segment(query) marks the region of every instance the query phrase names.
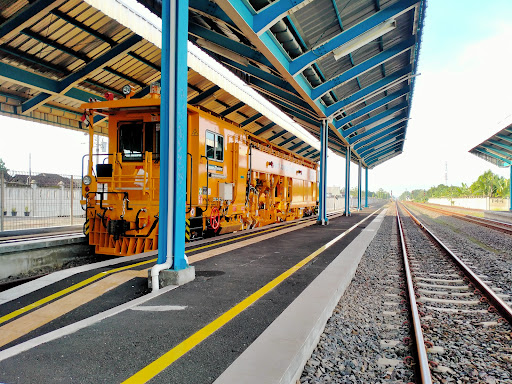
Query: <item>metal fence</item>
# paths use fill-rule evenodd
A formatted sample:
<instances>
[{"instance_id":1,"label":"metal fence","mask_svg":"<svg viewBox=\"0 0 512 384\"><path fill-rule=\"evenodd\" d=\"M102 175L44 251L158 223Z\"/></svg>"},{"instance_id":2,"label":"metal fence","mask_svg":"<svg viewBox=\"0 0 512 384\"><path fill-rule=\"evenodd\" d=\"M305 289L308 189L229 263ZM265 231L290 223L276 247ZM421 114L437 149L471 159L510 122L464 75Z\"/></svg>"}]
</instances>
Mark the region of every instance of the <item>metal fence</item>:
<instances>
[{"instance_id":1,"label":"metal fence","mask_svg":"<svg viewBox=\"0 0 512 384\"><path fill-rule=\"evenodd\" d=\"M81 178L77 176L46 173L32 173L13 171L0 172L0 231L59 226L74 225L82 224L85 219L85 213L80 205L81 193Z\"/></svg>"}]
</instances>

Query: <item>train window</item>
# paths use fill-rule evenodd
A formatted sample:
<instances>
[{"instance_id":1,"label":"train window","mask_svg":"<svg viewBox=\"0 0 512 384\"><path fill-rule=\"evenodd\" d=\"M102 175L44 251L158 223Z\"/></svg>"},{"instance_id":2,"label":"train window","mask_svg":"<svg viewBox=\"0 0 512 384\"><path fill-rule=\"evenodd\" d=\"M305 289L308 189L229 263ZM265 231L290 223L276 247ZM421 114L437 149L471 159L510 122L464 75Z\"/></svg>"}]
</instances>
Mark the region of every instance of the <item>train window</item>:
<instances>
[{"instance_id":1,"label":"train window","mask_svg":"<svg viewBox=\"0 0 512 384\"><path fill-rule=\"evenodd\" d=\"M118 129L119 139L119 143L118 147L120 152L122 153L123 161L143 161L143 126L142 122L134 122L132 123L121 123Z\"/></svg>"},{"instance_id":2,"label":"train window","mask_svg":"<svg viewBox=\"0 0 512 384\"><path fill-rule=\"evenodd\" d=\"M214 157L215 153L214 149L215 145L215 135L212 133L207 131L206 134L206 144L205 142L206 148L206 154L207 158L212 159L216 158Z\"/></svg>"},{"instance_id":3,"label":"train window","mask_svg":"<svg viewBox=\"0 0 512 384\"><path fill-rule=\"evenodd\" d=\"M144 144L145 151L153 153L153 159L159 159L160 141L160 123L146 123L144 128L145 132L144 131L145 139L145 146Z\"/></svg>"},{"instance_id":4,"label":"train window","mask_svg":"<svg viewBox=\"0 0 512 384\"><path fill-rule=\"evenodd\" d=\"M224 145L223 144L223 136L218 134L207 131L206 134L206 140L205 144L206 148L206 154L207 158L217 161L222 162L223 160Z\"/></svg>"},{"instance_id":5,"label":"train window","mask_svg":"<svg viewBox=\"0 0 512 384\"><path fill-rule=\"evenodd\" d=\"M215 152L215 159L218 161L223 161L223 153L224 149L223 142L223 136L219 135L217 135L216 145Z\"/></svg>"}]
</instances>

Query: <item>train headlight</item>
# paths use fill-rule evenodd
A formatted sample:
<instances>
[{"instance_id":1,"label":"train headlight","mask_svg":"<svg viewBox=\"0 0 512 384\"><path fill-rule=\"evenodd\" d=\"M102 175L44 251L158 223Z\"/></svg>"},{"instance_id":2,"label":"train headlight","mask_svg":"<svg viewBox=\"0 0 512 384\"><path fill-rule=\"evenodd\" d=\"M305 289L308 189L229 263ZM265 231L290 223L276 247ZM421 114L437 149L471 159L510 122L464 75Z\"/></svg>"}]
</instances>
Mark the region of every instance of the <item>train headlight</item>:
<instances>
[{"instance_id":1,"label":"train headlight","mask_svg":"<svg viewBox=\"0 0 512 384\"><path fill-rule=\"evenodd\" d=\"M132 90L131 86L129 85L125 85L124 87L123 85L122 92L125 96L130 95L130 94Z\"/></svg>"},{"instance_id":2,"label":"train headlight","mask_svg":"<svg viewBox=\"0 0 512 384\"><path fill-rule=\"evenodd\" d=\"M82 181L84 185L88 186L92 183L92 179L91 176L87 175L85 176L84 176Z\"/></svg>"}]
</instances>

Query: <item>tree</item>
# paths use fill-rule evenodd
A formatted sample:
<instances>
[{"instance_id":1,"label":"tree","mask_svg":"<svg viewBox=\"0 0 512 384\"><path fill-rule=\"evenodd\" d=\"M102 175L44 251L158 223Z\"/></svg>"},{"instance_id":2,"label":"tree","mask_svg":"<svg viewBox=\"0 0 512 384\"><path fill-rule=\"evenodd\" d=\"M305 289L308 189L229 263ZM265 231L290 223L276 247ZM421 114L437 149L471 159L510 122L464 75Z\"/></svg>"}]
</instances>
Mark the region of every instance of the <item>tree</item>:
<instances>
[{"instance_id":1,"label":"tree","mask_svg":"<svg viewBox=\"0 0 512 384\"><path fill-rule=\"evenodd\" d=\"M493 174L491 170L488 170L478 177L478 179L472 184L470 188L472 193L476 195L480 195L484 197L494 197L496 194L499 177L497 175Z\"/></svg>"},{"instance_id":2,"label":"tree","mask_svg":"<svg viewBox=\"0 0 512 384\"><path fill-rule=\"evenodd\" d=\"M0 157L0 174L1 172L6 173L8 170L3 160Z\"/></svg>"}]
</instances>

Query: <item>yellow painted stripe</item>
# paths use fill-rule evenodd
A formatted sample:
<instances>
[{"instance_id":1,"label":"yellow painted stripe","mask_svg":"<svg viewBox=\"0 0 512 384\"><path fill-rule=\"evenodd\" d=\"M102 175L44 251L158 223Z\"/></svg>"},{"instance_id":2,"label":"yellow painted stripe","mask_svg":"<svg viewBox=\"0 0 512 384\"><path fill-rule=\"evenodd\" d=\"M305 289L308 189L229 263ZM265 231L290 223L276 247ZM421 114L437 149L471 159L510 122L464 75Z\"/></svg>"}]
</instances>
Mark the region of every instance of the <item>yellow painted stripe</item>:
<instances>
[{"instance_id":1,"label":"yellow painted stripe","mask_svg":"<svg viewBox=\"0 0 512 384\"><path fill-rule=\"evenodd\" d=\"M277 228L272 228L267 230L261 231L256 232L258 233L249 234L242 236L238 236L234 238L225 240L223 241L213 243L215 244L210 244L203 246L187 250L187 252L191 252L219 245L249 237L251 237L259 235L270 231L274 231L278 230L292 226L300 224L301 223L293 223L286 225L280 226Z\"/></svg>"},{"instance_id":2,"label":"yellow painted stripe","mask_svg":"<svg viewBox=\"0 0 512 384\"><path fill-rule=\"evenodd\" d=\"M102 280L94 283L77 292L72 293L26 315L0 327L0 347L5 345L52 321L61 316L93 300L107 292L136 277L143 277L147 276L147 270L137 270L133 271L124 271L117 274L109 276Z\"/></svg>"},{"instance_id":3,"label":"yellow painted stripe","mask_svg":"<svg viewBox=\"0 0 512 384\"><path fill-rule=\"evenodd\" d=\"M142 265L152 263L158 260L154 258L149 260L114 269L97 274L85 280L46 297L31 304L1 317L0 318L0 324L1 324L27 312L74 291L94 282L110 274L119 272L128 269ZM260 231L256 233L225 240L225 241L215 243L187 250L187 252L191 252L234 241L244 238L255 236L271 231L276 230L276 228L272 228L264 231ZM292 223L278 228L277 230L288 227L293 225L297 225L297 223ZM218 254L222 253L218 250Z\"/></svg>"},{"instance_id":4,"label":"yellow painted stripe","mask_svg":"<svg viewBox=\"0 0 512 384\"><path fill-rule=\"evenodd\" d=\"M375 211L332 240L280 275L213 321L195 333L172 349L126 380L121 384L134 384L145 383L149 381L193 348L230 321L274 288L339 240L373 215Z\"/></svg>"},{"instance_id":5,"label":"yellow painted stripe","mask_svg":"<svg viewBox=\"0 0 512 384\"><path fill-rule=\"evenodd\" d=\"M0 318L0 324L12 319L20 315L56 299L85 286L108 275L138 266L155 262L158 259L153 259L145 261L99 273L89 278L71 286L65 289L64 289L26 306L10 313Z\"/></svg>"}]
</instances>

